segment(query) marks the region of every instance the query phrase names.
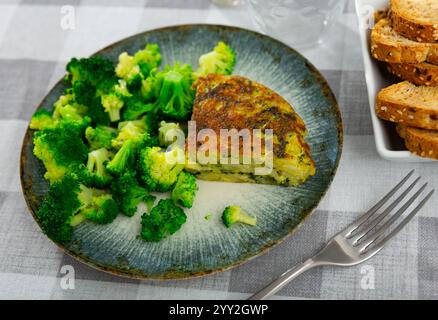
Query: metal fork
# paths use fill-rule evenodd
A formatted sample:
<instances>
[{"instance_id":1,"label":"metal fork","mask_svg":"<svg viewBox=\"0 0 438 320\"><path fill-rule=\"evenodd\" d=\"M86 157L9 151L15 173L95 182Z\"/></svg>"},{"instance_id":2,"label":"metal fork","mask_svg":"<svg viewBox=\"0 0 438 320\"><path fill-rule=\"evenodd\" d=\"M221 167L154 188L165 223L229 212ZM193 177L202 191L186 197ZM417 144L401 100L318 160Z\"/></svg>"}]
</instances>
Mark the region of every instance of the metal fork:
<instances>
[{"instance_id":1,"label":"metal fork","mask_svg":"<svg viewBox=\"0 0 438 320\"><path fill-rule=\"evenodd\" d=\"M369 259L381 250L387 242L399 232L416 214L426 203L435 191L432 190L391 230L395 223L402 215L424 191L426 189L427 183L421 186L408 200L404 201L410 192L419 181L421 177L416 178L401 194L380 213L377 212L395 195L397 191L403 187L413 174L413 170L372 208L357 220L333 237L323 249L313 257L283 273L279 278L263 289L249 298L249 300L258 300L265 299L276 293L292 280L302 273L314 267L326 265L345 266L351 266L359 264ZM398 205L402 205L392 216L387 217ZM388 217L388 218L383 224L382 221Z\"/></svg>"}]
</instances>

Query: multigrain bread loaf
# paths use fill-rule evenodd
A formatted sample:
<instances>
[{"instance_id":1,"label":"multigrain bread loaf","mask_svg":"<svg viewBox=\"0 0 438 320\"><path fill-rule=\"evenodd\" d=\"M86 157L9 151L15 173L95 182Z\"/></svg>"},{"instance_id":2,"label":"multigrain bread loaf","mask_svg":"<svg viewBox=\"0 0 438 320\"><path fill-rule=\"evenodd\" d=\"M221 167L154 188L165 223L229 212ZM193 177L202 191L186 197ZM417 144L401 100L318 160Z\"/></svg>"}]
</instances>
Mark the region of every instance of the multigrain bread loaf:
<instances>
[{"instance_id":1,"label":"multigrain bread loaf","mask_svg":"<svg viewBox=\"0 0 438 320\"><path fill-rule=\"evenodd\" d=\"M420 42L438 42L438 0L391 0L391 5L390 16L394 29L400 34L412 40Z\"/></svg>"},{"instance_id":2,"label":"multigrain bread loaf","mask_svg":"<svg viewBox=\"0 0 438 320\"><path fill-rule=\"evenodd\" d=\"M423 157L427 157L435 159L438 159L438 131L434 131L418 128L408 127L398 124L397 127L397 131L401 137L405 140L405 144L408 150L415 154Z\"/></svg>"},{"instance_id":3,"label":"multigrain bread loaf","mask_svg":"<svg viewBox=\"0 0 438 320\"><path fill-rule=\"evenodd\" d=\"M401 63L416 64L424 62L427 62L438 65L438 44L430 43L422 43L408 39L398 34L393 28L389 19L384 18L379 20L374 27L371 34L371 52L373 57L381 61L393 63Z\"/></svg>"},{"instance_id":4,"label":"multigrain bread loaf","mask_svg":"<svg viewBox=\"0 0 438 320\"><path fill-rule=\"evenodd\" d=\"M388 71L392 73L402 79L413 83L417 85L434 86L438 86L438 66L433 64L427 63L413 64L387 63Z\"/></svg>"},{"instance_id":5,"label":"multigrain bread loaf","mask_svg":"<svg viewBox=\"0 0 438 320\"><path fill-rule=\"evenodd\" d=\"M438 130L438 87L417 86L407 81L387 87L381 90L377 96L376 107L376 113L381 119L402 124L408 126L416 127L433 130Z\"/></svg>"}]
</instances>

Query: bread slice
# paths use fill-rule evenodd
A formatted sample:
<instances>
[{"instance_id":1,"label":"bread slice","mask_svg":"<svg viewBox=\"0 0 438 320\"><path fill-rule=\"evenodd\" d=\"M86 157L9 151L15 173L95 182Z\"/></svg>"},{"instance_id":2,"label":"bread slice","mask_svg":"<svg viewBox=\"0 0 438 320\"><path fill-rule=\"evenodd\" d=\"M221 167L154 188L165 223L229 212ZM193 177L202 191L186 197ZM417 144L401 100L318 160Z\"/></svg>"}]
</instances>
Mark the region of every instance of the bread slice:
<instances>
[{"instance_id":1,"label":"bread slice","mask_svg":"<svg viewBox=\"0 0 438 320\"><path fill-rule=\"evenodd\" d=\"M371 53L374 58L381 61L393 63L403 63L416 64L424 62L429 62L438 65L438 44L428 43L422 43L410 40L398 34L393 28L389 19L384 18L378 21L374 27L371 34Z\"/></svg>"},{"instance_id":2,"label":"bread slice","mask_svg":"<svg viewBox=\"0 0 438 320\"><path fill-rule=\"evenodd\" d=\"M400 34L412 40L420 42L438 42L438 0L391 0L391 6L390 15L394 29Z\"/></svg>"},{"instance_id":3,"label":"bread slice","mask_svg":"<svg viewBox=\"0 0 438 320\"><path fill-rule=\"evenodd\" d=\"M393 122L399 123L404 125L434 130L438 130L438 87L417 86L407 81L387 87L381 90L377 96L376 107L376 114L382 119Z\"/></svg>"},{"instance_id":4,"label":"bread slice","mask_svg":"<svg viewBox=\"0 0 438 320\"><path fill-rule=\"evenodd\" d=\"M417 85L434 86L438 86L438 66L429 63L411 64L389 63L387 65L389 71L403 80L411 82Z\"/></svg>"},{"instance_id":5,"label":"bread slice","mask_svg":"<svg viewBox=\"0 0 438 320\"><path fill-rule=\"evenodd\" d=\"M438 131L435 131L418 128L411 127L407 127L399 124L397 127L397 131L401 137L405 140L405 144L408 150L415 154L419 156L431 158L438 159Z\"/></svg>"}]
</instances>

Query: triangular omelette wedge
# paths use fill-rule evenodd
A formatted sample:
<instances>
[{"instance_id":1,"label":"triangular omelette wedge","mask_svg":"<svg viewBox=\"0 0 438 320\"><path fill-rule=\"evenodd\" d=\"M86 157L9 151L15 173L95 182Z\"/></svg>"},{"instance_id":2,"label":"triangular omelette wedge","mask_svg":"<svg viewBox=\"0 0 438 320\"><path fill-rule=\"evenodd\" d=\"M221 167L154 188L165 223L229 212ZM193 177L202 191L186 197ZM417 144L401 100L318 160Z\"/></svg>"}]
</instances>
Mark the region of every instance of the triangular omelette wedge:
<instances>
[{"instance_id":1,"label":"triangular omelette wedge","mask_svg":"<svg viewBox=\"0 0 438 320\"><path fill-rule=\"evenodd\" d=\"M196 89L196 95L191 122L196 124L196 131L198 135L204 129L214 131L219 137L222 129L235 129L240 132L243 128L253 136L249 143L254 143L254 129L261 129L263 133L268 129L272 129L271 168L262 174L255 169L267 165L253 163L249 164L242 161L245 152L254 151L255 147L250 145L250 149L241 147L244 139L240 139L239 153L240 159L239 164L221 163L218 158L217 163L202 163L195 161L186 163L186 170L194 174L200 179L207 180L233 182L243 182L295 186L303 183L311 176L315 174L315 164L311 157L309 147L305 140L307 131L303 121L288 102L272 90L252 80L239 76L211 75L198 79L194 85ZM223 149L218 148L215 154L219 158L223 153ZM231 138L227 154L232 155ZM262 151L269 144L262 140ZM269 157L265 157L270 152L261 152L266 161ZM198 149L203 141L197 141ZM216 138L218 143L221 138Z\"/></svg>"}]
</instances>

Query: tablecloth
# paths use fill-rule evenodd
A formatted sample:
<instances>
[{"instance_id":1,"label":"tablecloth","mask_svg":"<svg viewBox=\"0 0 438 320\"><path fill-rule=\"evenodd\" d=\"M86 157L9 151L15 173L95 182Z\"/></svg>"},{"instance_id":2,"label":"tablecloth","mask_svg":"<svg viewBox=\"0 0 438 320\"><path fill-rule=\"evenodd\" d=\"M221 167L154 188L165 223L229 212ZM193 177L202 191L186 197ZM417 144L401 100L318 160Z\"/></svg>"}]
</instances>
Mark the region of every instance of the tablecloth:
<instances>
[{"instance_id":1,"label":"tablecloth","mask_svg":"<svg viewBox=\"0 0 438 320\"><path fill-rule=\"evenodd\" d=\"M144 281L123 279L92 269L68 256L43 235L27 209L21 190L19 178L19 156L22 139L32 113L40 100L63 74L66 62L73 56L86 56L113 42L138 32L163 26L195 22L225 24L255 29L250 16L244 7L227 8L219 7L206 0L145 0L141 1L57 0L1 0L0 6L0 298L45 299L242 299L268 283L289 267L309 257L343 226L361 214L374 203L394 184L411 169L415 169L434 186L438 186L437 163L414 164L389 162L380 158L376 152L369 109L354 3L350 0L341 17L324 39L323 44L302 51L323 73L336 95L342 112L345 133L344 150L338 172L328 193L316 211L296 233L264 255L232 270L197 279L176 281ZM438 196L434 196L432 200L410 224L375 257L364 264L348 268L323 267L308 271L279 292L275 299L399 299L438 299L438 216L436 212ZM64 288L64 266L72 266L75 274L74 289ZM73 8L75 14L74 29L62 28L62 17Z\"/></svg>"}]
</instances>

